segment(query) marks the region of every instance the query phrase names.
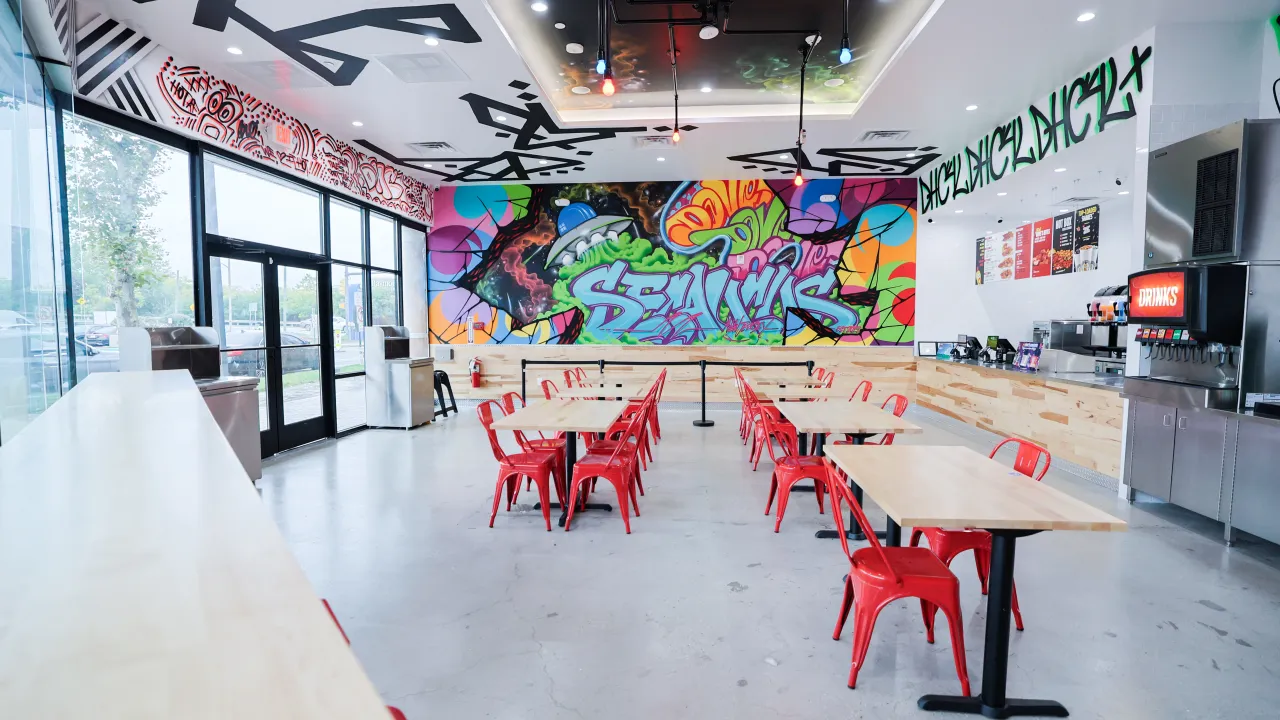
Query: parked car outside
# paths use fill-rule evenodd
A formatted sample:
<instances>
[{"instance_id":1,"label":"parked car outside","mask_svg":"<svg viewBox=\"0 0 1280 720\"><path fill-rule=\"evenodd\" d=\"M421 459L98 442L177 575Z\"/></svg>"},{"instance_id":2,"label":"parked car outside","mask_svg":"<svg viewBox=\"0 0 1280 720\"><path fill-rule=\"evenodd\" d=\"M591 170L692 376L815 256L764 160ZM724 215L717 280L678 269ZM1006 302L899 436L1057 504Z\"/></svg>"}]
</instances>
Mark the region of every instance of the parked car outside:
<instances>
[{"instance_id":1,"label":"parked car outside","mask_svg":"<svg viewBox=\"0 0 1280 720\"><path fill-rule=\"evenodd\" d=\"M232 376L247 376L266 377L266 354L259 349L232 349L225 352L226 358L227 373ZM282 372L286 374L311 370L319 370L319 352L314 351L306 352L282 352ZM265 342L263 332L246 334L237 344L250 348L262 348ZM296 335L281 333L281 344L283 348L309 345Z\"/></svg>"}]
</instances>

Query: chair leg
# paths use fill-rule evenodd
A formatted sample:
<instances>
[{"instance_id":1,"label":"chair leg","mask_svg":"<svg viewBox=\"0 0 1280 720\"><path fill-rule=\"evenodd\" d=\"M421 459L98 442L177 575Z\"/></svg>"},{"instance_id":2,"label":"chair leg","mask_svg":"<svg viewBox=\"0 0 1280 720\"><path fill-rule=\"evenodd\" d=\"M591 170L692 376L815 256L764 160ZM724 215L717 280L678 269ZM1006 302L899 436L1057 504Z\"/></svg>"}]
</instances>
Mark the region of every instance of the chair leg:
<instances>
[{"instance_id":1,"label":"chair leg","mask_svg":"<svg viewBox=\"0 0 1280 720\"><path fill-rule=\"evenodd\" d=\"M868 605L855 608L855 622L851 668L847 686L852 689L856 687L857 676L866 656L876 620L882 606L874 608Z\"/></svg>"},{"instance_id":2,"label":"chair leg","mask_svg":"<svg viewBox=\"0 0 1280 720\"><path fill-rule=\"evenodd\" d=\"M514 476L513 482L509 483L507 487L507 508L508 513L511 509L512 505L518 497L520 489L520 482L521 476L518 474Z\"/></svg>"},{"instance_id":3,"label":"chair leg","mask_svg":"<svg viewBox=\"0 0 1280 720\"><path fill-rule=\"evenodd\" d=\"M551 532L550 509L550 490L549 485L551 481L549 477L543 477L538 484L538 492L541 506L541 510L546 524L547 531Z\"/></svg>"},{"instance_id":4,"label":"chair leg","mask_svg":"<svg viewBox=\"0 0 1280 720\"><path fill-rule=\"evenodd\" d=\"M819 511L820 514L824 514L824 482L819 478L814 477L812 480L814 484L814 493L816 497Z\"/></svg>"},{"instance_id":5,"label":"chair leg","mask_svg":"<svg viewBox=\"0 0 1280 720\"><path fill-rule=\"evenodd\" d=\"M948 622L954 660L962 688L962 695L970 696L970 688L965 651L963 629L959 615L959 591L957 586L954 592L954 604L949 607L945 606L942 609Z\"/></svg>"},{"instance_id":6,"label":"chair leg","mask_svg":"<svg viewBox=\"0 0 1280 720\"><path fill-rule=\"evenodd\" d=\"M1015 622L1015 625L1018 631L1023 631L1024 627L1017 596L1016 585L1014 581L1012 589L1012 610Z\"/></svg>"},{"instance_id":7,"label":"chair leg","mask_svg":"<svg viewBox=\"0 0 1280 720\"><path fill-rule=\"evenodd\" d=\"M923 620L926 630L927 643L934 644L935 640L935 619L938 606L922 598L920 600Z\"/></svg>"},{"instance_id":8,"label":"chair leg","mask_svg":"<svg viewBox=\"0 0 1280 720\"><path fill-rule=\"evenodd\" d=\"M776 471L772 474L768 500L764 514L767 516L771 514L771 509L777 492L778 486L777 474Z\"/></svg>"},{"instance_id":9,"label":"chair leg","mask_svg":"<svg viewBox=\"0 0 1280 720\"><path fill-rule=\"evenodd\" d=\"M503 496L504 486L509 486L509 481L513 476L509 474L500 474L497 483L495 487L494 498L489 527L493 527L500 502ZM515 475L516 481L518 483L518 475Z\"/></svg>"},{"instance_id":10,"label":"chair leg","mask_svg":"<svg viewBox=\"0 0 1280 720\"><path fill-rule=\"evenodd\" d=\"M846 577L845 585L840 614L832 637L833 640L839 640L842 630L854 601L854 593L852 581Z\"/></svg>"},{"instance_id":11,"label":"chair leg","mask_svg":"<svg viewBox=\"0 0 1280 720\"><path fill-rule=\"evenodd\" d=\"M581 478L571 484L570 489L570 496L566 521L564 529L567 533L571 529L571 525L575 510L577 506L581 486L585 483L590 483L590 478Z\"/></svg>"},{"instance_id":12,"label":"chair leg","mask_svg":"<svg viewBox=\"0 0 1280 720\"><path fill-rule=\"evenodd\" d=\"M778 505L775 523L775 533L779 532L780 526L788 504L791 490L793 483L778 483Z\"/></svg>"},{"instance_id":13,"label":"chair leg","mask_svg":"<svg viewBox=\"0 0 1280 720\"><path fill-rule=\"evenodd\" d=\"M979 548L975 548L974 552L977 571L981 586L981 592L984 596L988 594L988 588L990 568L990 550Z\"/></svg>"},{"instance_id":14,"label":"chair leg","mask_svg":"<svg viewBox=\"0 0 1280 720\"><path fill-rule=\"evenodd\" d=\"M623 486L619 486L615 488L619 504L619 511L624 522L624 527L627 534L631 533L629 518L630 514L629 509L629 499L628 492Z\"/></svg>"}]
</instances>

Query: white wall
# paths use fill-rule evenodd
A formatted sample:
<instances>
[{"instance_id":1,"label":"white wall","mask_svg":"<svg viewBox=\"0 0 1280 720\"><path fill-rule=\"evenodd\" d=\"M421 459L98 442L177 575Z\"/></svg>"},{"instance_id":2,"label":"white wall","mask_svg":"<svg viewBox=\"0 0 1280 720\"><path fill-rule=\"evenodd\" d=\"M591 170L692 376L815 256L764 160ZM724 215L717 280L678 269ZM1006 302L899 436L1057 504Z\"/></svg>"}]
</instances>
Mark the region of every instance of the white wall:
<instances>
[{"instance_id":1,"label":"white wall","mask_svg":"<svg viewBox=\"0 0 1280 720\"><path fill-rule=\"evenodd\" d=\"M1099 266L1098 271L1002 282L978 286L974 284L975 242L992 226L989 219L943 219L921 226L918 237L916 339L926 341L948 341L963 333L982 337L995 334L1016 343L1031 340L1032 323L1037 320L1081 318L1085 316L1085 305L1094 293L1103 286L1125 283L1131 270L1133 202L1128 197L1101 204L1099 236Z\"/></svg>"},{"instance_id":2,"label":"white wall","mask_svg":"<svg viewBox=\"0 0 1280 720\"><path fill-rule=\"evenodd\" d=\"M1258 22L1236 23L1175 23L1159 25L1155 29L1156 56L1153 71L1153 98L1151 108L1150 148L1154 150L1245 118L1252 119L1260 117L1259 88L1263 73L1264 40L1275 54L1276 39L1267 22L1261 18ZM1271 98L1271 83L1266 82L1267 101L1275 108ZM1272 37L1266 41L1263 31Z\"/></svg>"}]
</instances>

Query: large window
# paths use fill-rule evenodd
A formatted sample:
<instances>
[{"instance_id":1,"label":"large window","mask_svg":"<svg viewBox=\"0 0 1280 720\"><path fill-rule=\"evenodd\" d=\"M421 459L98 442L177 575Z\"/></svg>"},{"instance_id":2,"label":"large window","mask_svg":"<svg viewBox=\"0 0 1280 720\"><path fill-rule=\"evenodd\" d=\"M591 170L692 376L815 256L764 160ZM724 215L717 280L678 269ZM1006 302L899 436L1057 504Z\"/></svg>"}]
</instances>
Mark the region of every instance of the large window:
<instances>
[{"instance_id":1,"label":"large window","mask_svg":"<svg viewBox=\"0 0 1280 720\"><path fill-rule=\"evenodd\" d=\"M58 398L69 379L71 360L66 333L61 226L57 203L55 113L45 80L24 38L23 29L7 3L0 3L0 116L0 443L6 442Z\"/></svg>"},{"instance_id":2,"label":"large window","mask_svg":"<svg viewBox=\"0 0 1280 720\"><path fill-rule=\"evenodd\" d=\"M204 157L206 202L205 213L207 232L222 237L316 254L322 254L321 213L321 194L273 175L206 153Z\"/></svg>"},{"instance_id":3,"label":"large window","mask_svg":"<svg viewBox=\"0 0 1280 720\"><path fill-rule=\"evenodd\" d=\"M71 294L74 317L78 380L91 372L119 370L119 332L120 328L187 326L195 324L189 154L117 128L68 114L64 124L70 232Z\"/></svg>"}]
</instances>

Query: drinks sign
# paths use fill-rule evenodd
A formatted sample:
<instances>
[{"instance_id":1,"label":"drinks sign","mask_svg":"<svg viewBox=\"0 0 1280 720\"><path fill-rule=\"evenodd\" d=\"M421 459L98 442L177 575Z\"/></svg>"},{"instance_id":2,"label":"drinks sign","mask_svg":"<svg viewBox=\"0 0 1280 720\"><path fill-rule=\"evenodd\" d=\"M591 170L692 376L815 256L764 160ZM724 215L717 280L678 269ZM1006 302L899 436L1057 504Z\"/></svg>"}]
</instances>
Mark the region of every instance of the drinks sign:
<instances>
[{"instance_id":1,"label":"drinks sign","mask_svg":"<svg viewBox=\"0 0 1280 720\"><path fill-rule=\"evenodd\" d=\"M1182 321L1186 315L1186 272L1181 270L1144 273L1131 276L1129 284L1130 300L1130 318L1140 320Z\"/></svg>"}]
</instances>

